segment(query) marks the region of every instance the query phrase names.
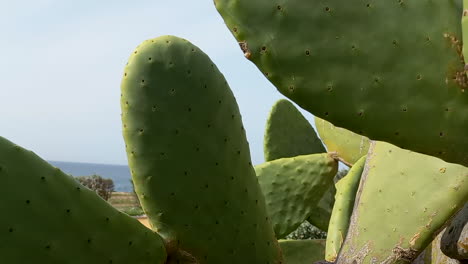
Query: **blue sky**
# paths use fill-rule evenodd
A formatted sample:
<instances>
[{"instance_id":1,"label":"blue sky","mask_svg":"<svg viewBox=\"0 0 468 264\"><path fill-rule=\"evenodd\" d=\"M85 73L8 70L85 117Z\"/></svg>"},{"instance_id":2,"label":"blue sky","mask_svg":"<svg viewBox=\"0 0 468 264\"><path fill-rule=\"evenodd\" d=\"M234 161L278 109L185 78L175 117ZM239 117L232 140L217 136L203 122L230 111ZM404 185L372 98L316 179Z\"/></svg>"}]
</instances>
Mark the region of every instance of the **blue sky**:
<instances>
[{"instance_id":1,"label":"blue sky","mask_svg":"<svg viewBox=\"0 0 468 264\"><path fill-rule=\"evenodd\" d=\"M13 1L0 0L0 26L2 34L0 45L2 51L0 87L1 92L0 115L0 135L22 146L32 150L45 159L50 160L119 164L127 164L121 131L120 110L120 80L124 66L132 50L143 40L169 34L188 39L207 53L226 77L237 99L246 129L254 165L263 162L263 132L268 113L273 103L282 97L251 62L245 59L237 44L214 7L212 0L196 1L191 0L113 1L106 0L98 1L45 0ZM302 111L309 120L313 120L311 115Z\"/></svg>"}]
</instances>

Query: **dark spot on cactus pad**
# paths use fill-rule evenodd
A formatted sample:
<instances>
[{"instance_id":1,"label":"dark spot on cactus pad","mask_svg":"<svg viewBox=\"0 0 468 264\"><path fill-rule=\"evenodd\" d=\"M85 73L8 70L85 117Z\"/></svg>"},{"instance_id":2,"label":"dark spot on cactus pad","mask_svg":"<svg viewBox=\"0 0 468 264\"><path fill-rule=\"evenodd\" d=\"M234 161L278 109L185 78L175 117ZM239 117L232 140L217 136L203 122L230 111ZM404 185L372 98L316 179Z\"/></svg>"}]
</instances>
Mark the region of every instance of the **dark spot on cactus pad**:
<instances>
[{"instance_id":1,"label":"dark spot on cactus pad","mask_svg":"<svg viewBox=\"0 0 468 264\"><path fill-rule=\"evenodd\" d=\"M9 228L9 232L11 233L15 230L13 228Z\"/></svg>"},{"instance_id":2,"label":"dark spot on cactus pad","mask_svg":"<svg viewBox=\"0 0 468 264\"><path fill-rule=\"evenodd\" d=\"M277 10L281 10L280 11L282 10L282 6L281 5L277 5Z\"/></svg>"},{"instance_id":3,"label":"dark spot on cactus pad","mask_svg":"<svg viewBox=\"0 0 468 264\"><path fill-rule=\"evenodd\" d=\"M129 244L130 247L133 243L133 241L129 241L128 245Z\"/></svg>"},{"instance_id":4,"label":"dark spot on cactus pad","mask_svg":"<svg viewBox=\"0 0 468 264\"><path fill-rule=\"evenodd\" d=\"M153 59L150 57L149 56L148 61L151 61Z\"/></svg>"},{"instance_id":5,"label":"dark spot on cactus pad","mask_svg":"<svg viewBox=\"0 0 468 264\"><path fill-rule=\"evenodd\" d=\"M50 245L46 245L45 248L47 250L48 250L52 247Z\"/></svg>"},{"instance_id":6,"label":"dark spot on cactus pad","mask_svg":"<svg viewBox=\"0 0 468 264\"><path fill-rule=\"evenodd\" d=\"M330 12L331 9L329 7L325 7L325 10L326 12Z\"/></svg>"},{"instance_id":7,"label":"dark spot on cactus pad","mask_svg":"<svg viewBox=\"0 0 468 264\"><path fill-rule=\"evenodd\" d=\"M294 85L290 85L288 88L291 93L293 93L295 90L295 86Z\"/></svg>"},{"instance_id":8,"label":"dark spot on cactus pad","mask_svg":"<svg viewBox=\"0 0 468 264\"><path fill-rule=\"evenodd\" d=\"M26 204L30 204L30 200L26 200Z\"/></svg>"},{"instance_id":9,"label":"dark spot on cactus pad","mask_svg":"<svg viewBox=\"0 0 468 264\"><path fill-rule=\"evenodd\" d=\"M394 133L396 135L394 136L399 136L399 132L398 131Z\"/></svg>"},{"instance_id":10,"label":"dark spot on cactus pad","mask_svg":"<svg viewBox=\"0 0 468 264\"><path fill-rule=\"evenodd\" d=\"M45 181L45 177L43 175L41 178L42 181Z\"/></svg>"},{"instance_id":11,"label":"dark spot on cactus pad","mask_svg":"<svg viewBox=\"0 0 468 264\"><path fill-rule=\"evenodd\" d=\"M365 6L369 8L371 7L371 4L369 3Z\"/></svg>"},{"instance_id":12,"label":"dark spot on cactus pad","mask_svg":"<svg viewBox=\"0 0 468 264\"><path fill-rule=\"evenodd\" d=\"M326 117L327 116L330 114L327 112L324 113Z\"/></svg>"},{"instance_id":13,"label":"dark spot on cactus pad","mask_svg":"<svg viewBox=\"0 0 468 264\"><path fill-rule=\"evenodd\" d=\"M87 241L88 245L89 244L92 242L91 238L88 238Z\"/></svg>"},{"instance_id":14,"label":"dark spot on cactus pad","mask_svg":"<svg viewBox=\"0 0 468 264\"><path fill-rule=\"evenodd\" d=\"M66 209L66 212L69 213L72 211L70 209Z\"/></svg>"},{"instance_id":15,"label":"dark spot on cactus pad","mask_svg":"<svg viewBox=\"0 0 468 264\"><path fill-rule=\"evenodd\" d=\"M310 54L310 50L306 50L305 52L306 56L309 56Z\"/></svg>"},{"instance_id":16,"label":"dark spot on cactus pad","mask_svg":"<svg viewBox=\"0 0 468 264\"><path fill-rule=\"evenodd\" d=\"M192 110L189 106L188 111L189 112L193 111Z\"/></svg>"},{"instance_id":17,"label":"dark spot on cactus pad","mask_svg":"<svg viewBox=\"0 0 468 264\"><path fill-rule=\"evenodd\" d=\"M238 31L237 27L235 27L231 30L235 33L239 32Z\"/></svg>"},{"instance_id":18,"label":"dark spot on cactus pad","mask_svg":"<svg viewBox=\"0 0 468 264\"><path fill-rule=\"evenodd\" d=\"M422 79L422 75L419 74L416 76L417 80L421 80Z\"/></svg>"},{"instance_id":19,"label":"dark spot on cactus pad","mask_svg":"<svg viewBox=\"0 0 468 264\"><path fill-rule=\"evenodd\" d=\"M442 133L441 131L439 134L440 137L443 137L444 135L443 131Z\"/></svg>"}]
</instances>

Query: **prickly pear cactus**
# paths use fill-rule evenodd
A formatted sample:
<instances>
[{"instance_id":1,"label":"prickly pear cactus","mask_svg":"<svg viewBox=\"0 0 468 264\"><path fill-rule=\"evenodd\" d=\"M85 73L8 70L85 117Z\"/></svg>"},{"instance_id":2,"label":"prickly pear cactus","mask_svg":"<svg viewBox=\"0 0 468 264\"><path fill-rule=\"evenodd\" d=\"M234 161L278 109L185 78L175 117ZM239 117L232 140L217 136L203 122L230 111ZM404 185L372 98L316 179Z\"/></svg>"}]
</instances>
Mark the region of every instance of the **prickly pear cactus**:
<instances>
[{"instance_id":1,"label":"prickly pear cactus","mask_svg":"<svg viewBox=\"0 0 468 264\"><path fill-rule=\"evenodd\" d=\"M315 209L321 198L330 185L333 185L333 180L338 168L338 162L329 154L315 154L279 159L255 166L256 173L266 201L267 210L275 231L277 238L283 238L297 228Z\"/></svg>"},{"instance_id":2,"label":"prickly pear cactus","mask_svg":"<svg viewBox=\"0 0 468 264\"><path fill-rule=\"evenodd\" d=\"M336 263L405 263L413 260L430 244L432 240L451 217L460 210L468 199L468 168L455 164L447 163L437 158L401 149L385 142L373 142L370 147L366 164L362 176L348 232Z\"/></svg>"},{"instance_id":3,"label":"prickly pear cactus","mask_svg":"<svg viewBox=\"0 0 468 264\"><path fill-rule=\"evenodd\" d=\"M325 148L311 125L294 105L285 99L281 99L274 104L271 110L266 126L264 138L264 153L266 161L271 161L276 159L293 157L301 155L312 154L318 154L326 152ZM322 230L327 230L334 202L335 188L333 184L328 184L327 190L323 194L319 201L314 204L309 204L310 208L309 212L308 222ZM315 197L319 194L315 192Z\"/></svg>"},{"instance_id":4,"label":"prickly pear cactus","mask_svg":"<svg viewBox=\"0 0 468 264\"><path fill-rule=\"evenodd\" d=\"M353 166L345 177L336 183L336 190L335 201L329 225L326 243L326 250L325 259L333 263L336 259L345 237L348 230L351 215L353 211L355 199L361 176L366 160L366 156L362 156Z\"/></svg>"},{"instance_id":5,"label":"prickly pear cactus","mask_svg":"<svg viewBox=\"0 0 468 264\"><path fill-rule=\"evenodd\" d=\"M50 165L32 152L22 148L5 139L0 136L0 178L2 182L2 188L0 203L0 211L3 212L0 221L0 255L3 263L17 264L34 263L63 264L96 263L134 263L163 264L166 260L165 246L161 237L143 226L136 220L116 210L94 192L79 184L75 179Z\"/></svg>"},{"instance_id":6,"label":"prickly pear cactus","mask_svg":"<svg viewBox=\"0 0 468 264\"><path fill-rule=\"evenodd\" d=\"M325 244L324 240L318 240L280 240L279 244L282 250L286 264L308 264L316 262L314 261L319 261L324 258Z\"/></svg>"},{"instance_id":7,"label":"prickly pear cactus","mask_svg":"<svg viewBox=\"0 0 468 264\"><path fill-rule=\"evenodd\" d=\"M264 154L266 162L282 158L291 157L302 155L321 153L325 153L327 151L318 137L315 131L311 125L293 104L287 100L281 99L274 104L271 110L266 126L264 138Z\"/></svg>"},{"instance_id":8,"label":"prickly pear cactus","mask_svg":"<svg viewBox=\"0 0 468 264\"><path fill-rule=\"evenodd\" d=\"M167 240L169 255L173 252L186 256L196 263L282 263L281 253L266 211L265 202L252 165L244 128L236 101L224 77L206 54L186 40L171 36L165 36L143 42L133 53L126 67L122 83L122 110L123 132L127 147L128 160L137 193L144 209L151 220L153 227Z\"/></svg>"},{"instance_id":9,"label":"prickly pear cactus","mask_svg":"<svg viewBox=\"0 0 468 264\"><path fill-rule=\"evenodd\" d=\"M468 165L468 138L465 133L468 129L468 106L467 79L464 70L464 60L462 55L461 32L462 0L438 1L354 1L333 0L325 1L283 0L279 1L261 0L214 0L216 7L245 54L277 88L280 92L314 115L327 120L338 126L373 139L385 141L407 149L439 157L447 161Z\"/></svg>"},{"instance_id":10,"label":"prickly pear cactus","mask_svg":"<svg viewBox=\"0 0 468 264\"><path fill-rule=\"evenodd\" d=\"M370 145L370 141L367 137L360 135L354 133L348 130L335 126L326 120L315 117L315 124L318 132L325 145L326 145L329 152L337 152L339 156L343 161L346 165L351 165L357 162L362 156L366 155Z\"/></svg>"}]
</instances>

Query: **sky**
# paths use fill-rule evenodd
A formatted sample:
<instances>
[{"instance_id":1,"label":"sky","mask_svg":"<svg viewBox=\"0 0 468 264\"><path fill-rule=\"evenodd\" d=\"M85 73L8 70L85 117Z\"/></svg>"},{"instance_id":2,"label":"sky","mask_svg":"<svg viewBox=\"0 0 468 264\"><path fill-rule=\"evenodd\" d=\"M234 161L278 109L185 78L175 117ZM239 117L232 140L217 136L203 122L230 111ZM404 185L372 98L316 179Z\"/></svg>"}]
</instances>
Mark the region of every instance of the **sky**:
<instances>
[{"instance_id":1,"label":"sky","mask_svg":"<svg viewBox=\"0 0 468 264\"><path fill-rule=\"evenodd\" d=\"M87 0L76 1L68 0L18 0L14 1L0 0L0 48L2 56L0 63L0 135L36 153L46 160L116 164L127 164L120 118L120 81L125 64L133 49L144 40L164 35L175 35L189 40L207 53L227 79L239 105L251 150L253 164L263 163L263 140L264 128L271 106L279 99L283 98L254 65L244 57L236 41L227 28L211 0L196 1L192 0L142 0L138 1L108 0L95 1ZM313 122L313 116L302 110L308 120Z\"/></svg>"}]
</instances>

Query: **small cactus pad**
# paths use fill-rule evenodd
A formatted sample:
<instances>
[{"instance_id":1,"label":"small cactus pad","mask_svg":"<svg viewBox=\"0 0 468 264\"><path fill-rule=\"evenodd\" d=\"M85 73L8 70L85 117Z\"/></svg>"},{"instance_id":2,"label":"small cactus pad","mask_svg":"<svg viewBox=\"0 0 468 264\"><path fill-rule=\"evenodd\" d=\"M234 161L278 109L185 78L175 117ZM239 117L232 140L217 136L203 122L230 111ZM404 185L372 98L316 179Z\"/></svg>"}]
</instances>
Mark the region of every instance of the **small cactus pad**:
<instances>
[{"instance_id":1,"label":"small cactus pad","mask_svg":"<svg viewBox=\"0 0 468 264\"><path fill-rule=\"evenodd\" d=\"M336 192L335 186L332 184L327 189L318 203L312 210L311 208L311 213L307 219L308 222L318 228L324 231L327 231L335 199L334 197Z\"/></svg>"},{"instance_id":2,"label":"small cactus pad","mask_svg":"<svg viewBox=\"0 0 468 264\"><path fill-rule=\"evenodd\" d=\"M283 158L309 154L324 153L326 152L325 148L311 125L293 104L287 100L281 99L275 103L271 110L266 126L264 138L264 155L266 161L270 161Z\"/></svg>"},{"instance_id":3,"label":"small cactus pad","mask_svg":"<svg viewBox=\"0 0 468 264\"><path fill-rule=\"evenodd\" d=\"M311 264L317 261L323 260L325 253L325 241L321 239L314 239L310 240L280 240L279 244L282 250L284 258L286 264Z\"/></svg>"},{"instance_id":4,"label":"small cactus pad","mask_svg":"<svg viewBox=\"0 0 468 264\"><path fill-rule=\"evenodd\" d=\"M355 199L361 176L366 160L366 156L363 156L357 161L349 171L347 175L336 183L336 189L335 202L328 230L326 245L326 251L325 258L327 261L334 262L342 245L344 239L348 230L350 218L353 210Z\"/></svg>"},{"instance_id":5,"label":"small cactus pad","mask_svg":"<svg viewBox=\"0 0 468 264\"><path fill-rule=\"evenodd\" d=\"M315 154L279 159L261 164L255 167L259 182L266 200L267 210L275 231L277 238L283 238L296 229L301 223L305 221L330 185L333 185L333 178L337 171L338 167L338 162L328 154Z\"/></svg>"},{"instance_id":6,"label":"small cactus pad","mask_svg":"<svg viewBox=\"0 0 468 264\"><path fill-rule=\"evenodd\" d=\"M446 255L452 258L461 260L464 259L468 261L468 201L462 210L452 219L450 223L447 227L442 237L441 242L441 249L444 253Z\"/></svg>"},{"instance_id":7,"label":"small cactus pad","mask_svg":"<svg viewBox=\"0 0 468 264\"><path fill-rule=\"evenodd\" d=\"M0 138L0 176L2 187L0 202L0 210L2 214L0 221L0 254L2 263L16 264L35 263L60 264L105 263L122 264L131 263L164 264L166 259L166 253L163 241L160 237L134 219L116 210L94 192L78 183L75 179L52 166L30 151L24 149L1 137Z\"/></svg>"},{"instance_id":8,"label":"small cactus pad","mask_svg":"<svg viewBox=\"0 0 468 264\"><path fill-rule=\"evenodd\" d=\"M340 158L341 158L348 164L353 164L358 161L358 159L367 154L368 148L369 150L370 141L367 137L357 134L345 129L335 126L326 120L315 117L315 124L318 132L325 145L326 145L329 152L337 152Z\"/></svg>"},{"instance_id":9,"label":"small cactus pad","mask_svg":"<svg viewBox=\"0 0 468 264\"><path fill-rule=\"evenodd\" d=\"M198 263L266 263L275 264L281 262L280 250L267 214L265 202L252 165L244 128L236 101L224 77L206 54L186 40L171 36L164 36L143 42L132 54L126 67L121 87L122 93L121 99L123 130L129 164L139 199L153 226L167 241L170 252L181 252Z\"/></svg>"},{"instance_id":10,"label":"small cactus pad","mask_svg":"<svg viewBox=\"0 0 468 264\"><path fill-rule=\"evenodd\" d=\"M409 262L415 259L419 253L427 247L434 237L454 214L463 207L468 198L468 168L455 164L447 163L437 158L402 149L384 142L372 142L362 176L350 224L346 238L337 260L337 264L348 263L396 263Z\"/></svg>"},{"instance_id":11,"label":"small cactus pad","mask_svg":"<svg viewBox=\"0 0 468 264\"><path fill-rule=\"evenodd\" d=\"M334 124L375 140L385 141L404 148L442 158L447 161L468 165L468 138L466 134L468 128L468 89L462 53L462 31L461 26L462 0L430 0L420 1L398 0L387 1L329 0L325 1L287 0L214 0L216 7L239 44L244 53L277 88L280 92L314 115L327 120Z\"/></svg>"}]
</instances>

